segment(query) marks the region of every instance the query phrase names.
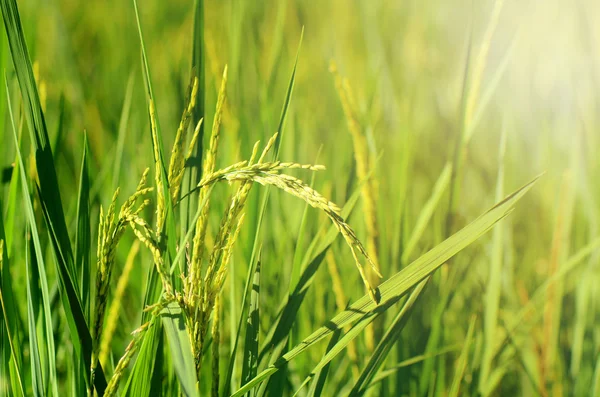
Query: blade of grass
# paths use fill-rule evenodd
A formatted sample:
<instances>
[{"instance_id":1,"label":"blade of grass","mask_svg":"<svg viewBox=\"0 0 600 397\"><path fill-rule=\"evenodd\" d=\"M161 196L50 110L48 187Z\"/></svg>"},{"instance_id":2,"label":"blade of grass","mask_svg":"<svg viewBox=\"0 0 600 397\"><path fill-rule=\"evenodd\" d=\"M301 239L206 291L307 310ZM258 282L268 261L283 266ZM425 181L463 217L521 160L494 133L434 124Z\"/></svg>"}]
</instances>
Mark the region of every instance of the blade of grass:
<instances>
[{"instance_id":1,"label":"blade of grass","mask_svg":"<svg viewBox=\"0 0 600 397\"><path fill-rule=\"evenodd\" d=\"M7 359L6 364L9 373L15 373L10 377L13 394L18 395L25 396L24 377L22 373L23 365L23 353L21 346L20 336L22 332L20 325L20 316L16 305L9 268L10 269L8 257L5 247L5 235L3 218L0 215L0 304L2 312L0 325L5 332L2 333L3 343L7 343L10 348L10 355L7 350L3 350L2 360ZM0 199L0 208L2 208L2 204ZM6 385L8 389L8 381Z\"/></svg>"},{"instance_id":2,"label":"blade of grass","mask_svg":"<svg viewBox=\"0 0 600 397\"><path fill-rule=\"evenodd\" d=\"M410 257L424 233L427 225L438 205L440 200L444 193L450 181L451 171L452 167L451 163L447 163L441 173L433 188L432 194L421 211L408 241L402 254L401 261L404 264L409 263Z\"/></svg>"},{"instance_id":3,"label":"blade of grass","mask_svg":"<svg viewBox=\"0 0 600 397\"><path fill-rule=\"evenodd\" d=\"M44 396L45 392L44 379L40 355L41 355L40 348L38 345L36 321L36 309L33 307L39 304L39 299L34 298L32 291L33 277L30 270L31 264L31 254L33 250L30 242L26 251L25 263L26 267L27 285L27 305L29 340L30 365L33 394L36 396ZM30 233L28 229L26 233Z\"/></svg>"},{"instance_id":4,"label":"blade of grass","mask_svg":"<svg viewBox=\"0 0 600 397\"><path fill-rule=\"evenodd\" d=\"M379 307L386 309L388 305L395 303L410 289L433 272L457 253L487 232L500 220L507 216L513 209L516 202L537 182L536 178L497 204L474 221L422 256L380 285L378 291L380 298L380 302L378 306L367 294L351 305L349 309L337 315L324 326L320 328L262 372L250 382L235 392L232 396L240 396L274 374L278 369L315 344L338 329L359 319L366 319L367 323L374 319L373 311Z\"/></svg>"},{"instance_id":5,"label":"blade of grass","mask_svg":"<svg viewBox=\"0 0 600 397\"><path fill-rule=\"evenodd\" d=\"M457 397L459 394L461 384L463 380L465 370L467 366L468 356L472 341L476 321L476 317L477 316L473 315L469 327L462 351L460 356L458 360L457 369L449 394L450 397Z\"/></svg>"},{"instance_id":6,"label":"blade of grass","mask_svg":"<svg viewBox=\"0 0 600 397\"><path fill-rule=\"evenodd\" d=\"M442 355L450 352L458 350L459 346L455 346L441 349L437 352L432 353L427 355L419 355L403 361L391 367L389 367L375 376L368 386L368 388L373 386L387 378L397 373L400 369L422 362L426 359L436 356Z\"/></svg>"},{"instance_id":7,"label":"blade of grass","mask_svg":"<svg viewBox=\"0 0 600 397\"><path fill-rule=\"evenodd\" d=\"M149 382L153 377L156 361L158 348L159 348L162 330L161 322L154 318L150 326L143 339L141 347L127 382L121 395L135 397L147 397L151 395L152 382Z\"/></svg>"},{"instance_id":8,"label":"blade of grass","mask_svg":"<svg viewBox=\"0 0 600 397\"><path fill-rule=\"evenodd\" d=\"M301 386L302 387L312 379L314 373L316 373L326 366L334 358L353 340L361 334L367 327L370 324L381 314L391 306L390 302L387 303L378 307L377 310L371 311L363 315L353 327L345 334L342 337L325 355L307 377ZM339 327L335 332L342 330Z\"/></svg>"},{"instance_id":9,"label":"blade of grass","mask_svg":"<svg viewBox=\"0 0 600 397\"><path fill-rule=\"evenodd\" d=\"M288 111L290 105L294 87L297 69L298 62L302 45L303 38L304 32L304 26L301 31L292 73L290 77L288 87L285 98L277 130L278 134L274 147L273 155L273 159L276 160L279 158L281 143L284 133L284 129Z\"/></svg>"},{"instance_id":10,"label":"blade of grass","mask_svg":"<svg viewBox=\"0 0 600 397\"><path fill-rule=\"evenodd\" d=\"M192 36L193 48L192 46L191 69L191 74L196 74L198 81L198 88L195 100L196 105L193 110L193 114L191 124L196 126L199 121L205 117L205 95L206 91L205 76L204 24L204 0L195 0L193 9L194 17ZM184 175L182 198L199 183L202 176L203 137L204 137L204 123L202 123L200 129L196 145L193 151L192 157L188 161L186 165L190 171ZM183 231L186 231L193 228L194 223L190 222L190 208L196 208L197 195L190 195L187 201L183 202L181 211Z\"/></svg>"},{"instance_id":11,"label":"blade of grass","mask_svg":"<svg viewBox=\"0 0 600 397\"><path fill-rule=\"evenodd\" d=\"M393 346L399 338L401 333L411 314L415 303L426 285L429 277L416 286L398 314L393 320L387 331L379 342L370 358L351 391L349 396L358 396L364 394L387 357Z\"/></svg>"},{"instance_id":12,"label":"blade of grass","mask_svg":"<svg viewBox=\"0 0 600 397\"><path fill-rule=\"evenodd\" d=\"M84 315L87 322L91 322L90 298L91 290L90 286L91 278L90 258L91 246L90 213L90 201L89 197L90 189L90 185L87 160L89 150L87 138L87 134L84 133L83 153L82 156L77 205L77 225L75 241L75 261L77 268L77 275L81 294L80 298L83 306ZM75 394L80 395L85 395L86 391L85 381L79 376L74 376L74 382ZM76 373L81 374L85 372L84 363L81 359L76 358L74 365L76 369Z\"/></svg>"},{"instance_id":13,"label":"blade of grass","mask_svg":"<svg viewBox=\"0 0 600 397\"><path fill-rule=\"evenodd\" d=\"M75 262L77 266L77 274L80 284L81 300L86 320L90 322L90 261L91 241L90 218L90 205L89 194L90 186L87 159L89 150L87 138L87 134L84 133L83 153L82 156L77 206L77 231L75 241Z\"/></svg>"},{"instance_id":14,"label":"blade of grass","mask_svg":"<svg viewBox=\"0 0 600 397\"><path fill-rule=\"evenodd\" d=\"M260 281L261 261L259 252L259 256L254 274L252 289L250 293L250 305L246 328L246 333L245 337L242 373L241 374L242 384L246 383L256 376L258 364L259 335L260 325Z\"/></svg>"},{"instance_id":15,"label":"blade of grass","mask_svg":"<svg viewBox=\"0 0 600 397\"><path fill-rule=\"evenodd\" d=\"M328 376L330 367L330 362L314 373L312 380L311 386L309 389L307 397L316 397L321 396ZM332 336L327 346L326 353L328 353L332 350L339 340L342 332L341 330L337 330ZM302 386L295 392L298 393Z\"/></svg>"},{"instance_id":16,"label":"blade of grass","mask_svg":"<svg viewBox=\"0 0 600 397\"><path fill-rule=\"evenodd\" d=\"M161 313L161 317L171 352L170 356L184 394L189 397L194 396L198 396L197 383L194 358L192 352L190 341L184 318L184 313L177 303L174 302L168 305Z\"/></svg>"},{"instance_id":17,"label":"blade of grass","mask_svg":"<svg viewBox=\"0 0 600 397\"><path fill-rule=\"evenodd\" d=\"M23 99L25 113L31 133L31 138L35 148L36 163L39 176L40 188L44 194L42 198L53 204L48 207L51 211L52 219L56 224L56 229L60 231L59 240L66 256L70 256L70 260L66 264L70 273L74 274L74 268L70 246L58 185L46 124L33 74L31 63L25 42L17 5L15 0L4 0L0 2L14 66Z\"/></svg>"},{"instance_id":18,"label":"blade of grass","mask_svg":"<svg viewBox=\"0 0 600 397\"><path fill-rule=\"evenodd\" d=\"M251 262L246 279L242 303L242 308L233 345L231 351L226 380L223 387L222 397L225 397L229 395L233 373L240 333L242 329L242 322L244 318L244 314L249 308L245 311L246 303L246 298L250 290L258 261Z\"/></svg>"},{"instance_id":19,"label":"blade of grass","mask_svg":"<svg viewBox=\"0 0 600 397\"><path fill-rule=\"evenodd\" d=\"M19 164L15 154L14 166L12 172L9 189L8 200L8 206L6 214L6 239L5 248L7 256L10 254L10 250L12 246L12 242L14 241L13 237L15 233L15 223L17 219L17 209L19 201L17 197L19 190L19 176L20 174L18 170ZM22 132L23 128L18 128L18 139L19 145L21 144ZM19 126L22 127L22 122Z\"/></svg>"},{"instance_id":20,"label":"blade of grass","mask_svg":"<svg viewBox=\"0 0 600 397\"><path fill-rule=\"evenodd\" d=\"M504 228L500 225L493 230L492 245L492 256L490 260L490 267L488 279L487 289L485 297L484 322L484 337L485 341L479 383L479 392L486 395L484 392L487 388L488 377L492 369L493 349L496 332L501 292L501 284L503 257L503 238ZM506 127L502 128L499 152L499 160L496 189L496 198L497 200L504 195L504 161L506 149Z\"/></svg>"},{"instance_id":21,"label":"blade of grass","mask_svg":"<svg viewBox=\"0 0 600 397\"><path fill-rule=\"evenodd\" d=\"M118 134L113 174L112 183L111 185L113 189L117 188L120 176L123 157L123 152L129 119L131 108L134 84L134 73L131 72L127 83L124 100L121 112L119 123Z\"/></svg>"},{"instance_id":22,"label":"blade of grass","mask_svg":"<svg viewBox=\"0 0 600 397\"><path fill-rule=\"evenodd\" d=\"M44 256L37 227L35 215L30 193L22 155L18 143L17 132L14 120L11 102L11 97L8 88L8 84L6 87L8 108L19 165L24 209L28 222L35 251L35 259L33 262L35 269L34 274L38 275L39 281L38 280L42 295L40 304L43 308L45 341L47 355L49 376L48 377L48 383L53 393L58 394L57 380L56 375L56 365L55 350L53 330L52 311L50 307L50 301ZM34 317L29 320L30 328L29 333L30 337L36 332L35 325L35 314L33 304L29 302L32 295L31 288L28 288L28 315ZM36 388L40 393L45 393L45 389L43 385L36 384ZM37 350L35 359L39 360L34 365L40 364L39 350ZM34 343L35 349L38 349L37 340L29 340ZM33 321L33 330L31 329Z\"/></svg>"}]
</instances>

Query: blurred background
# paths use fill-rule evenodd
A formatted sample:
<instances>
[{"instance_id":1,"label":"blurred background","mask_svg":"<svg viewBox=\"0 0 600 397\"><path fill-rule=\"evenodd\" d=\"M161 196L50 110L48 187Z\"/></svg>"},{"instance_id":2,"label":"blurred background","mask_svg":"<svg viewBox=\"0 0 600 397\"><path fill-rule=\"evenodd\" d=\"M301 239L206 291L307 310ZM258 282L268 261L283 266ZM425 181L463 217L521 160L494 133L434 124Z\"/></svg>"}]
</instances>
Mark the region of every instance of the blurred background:
<instances>
[{"instance_id":1,"label":"blurred background","mask_svg":"<svg viewBox=\"0 0 600 397\"><path fill-rule=\"evenodd\" d=\"M353 144L330 66L332 60L352 90L359 123L366 139L373 174L379 237L378 256L385 279L542 172L544 176L504 222L440 270L420 300L388 362L392 365L424 353L429 358L397 371L383 387L391 394L425 395L432 383L440 393L448 388L472 315L476 315L476 327L466 372L467 394L475 394L485 384L494 394L589 395L590 391L600 392L600 309L596 281L600 276L596 248L599 234L600 165L596 153L600 140L600 2L589 0L468 1L464 0L205 1L205 91L207 127L211 124L223 68L228 65L227 99L218 168L248 157L256 140L266 141L276 130L302 33L295 87L282 142L281 160L323 164L328 169L315 175L314 186L342 207L358 185ZM116 186L133 192L143 169L153 164L136 17L130 1L21 0L19 5L32 60L36 61L67 214L74 222L83 135L87 131L91 152L93 219L97 218L100 203L106 207ZM140 16L166 148L172 144L184 104L191 64L193 1L139 1ZM268 332L289 282L289 266L328 220L313 210L302 227L304 203L275 191L271 198L263 230L263 332ZM299 314L293 337L296 343L341 309L336 303L330 273L323 266ZM150 255L143 253L123 299L123 313L115 337L114 354L119 357L128 341L128 333L137 327ZM229 302L240 300L256 222L256 211L249 211L225 294ZM349 252L339 238L331 251L344 281L345 297L349 302L365 294ZM506 335L488 370L485 353L490 334L484 323L490 315L490 289L500 289L495 335ZM14 161L13 137L8 129L1 133L0 166L7 167ZM328 384L331 394L349 382L352 364L340 360L337 382ZM349 221L364 242L368 233L359 201ZM420 217L438 186L441 192L417 239L411 240ZM315 350L297 363L299 374L309 371L323 353ZM11 75L12 66L4 34L2 63ZM214 232L226 203L223 199L211 220ZM122 243L116 266L122 267L129 249ZM367 341L359 341L359 359L368 358ZM260 188L254 189L249 207L258 209ZM556 282L546 289L543 284L553 277Z\"/></svg>"}]
</instances>

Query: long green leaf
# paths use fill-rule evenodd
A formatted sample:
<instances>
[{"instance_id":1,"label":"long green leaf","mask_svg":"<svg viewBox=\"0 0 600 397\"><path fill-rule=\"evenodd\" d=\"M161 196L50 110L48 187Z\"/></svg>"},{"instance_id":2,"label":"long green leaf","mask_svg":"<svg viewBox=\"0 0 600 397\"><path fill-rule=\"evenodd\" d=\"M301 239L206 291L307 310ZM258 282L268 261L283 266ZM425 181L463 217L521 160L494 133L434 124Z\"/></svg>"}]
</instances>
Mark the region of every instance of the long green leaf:
<instances>
[{"instance_id":1,"label":"long green leaf","mask_svg":"<svg viewBox=\"0 0 600 397\"><path fill-rule=\"evenodd\" d=\"M75 262L77 266L77 273L81 294L80 298L82 303L86 320L90 322L90 260L91 242L90 209L90 201L89 197L90 189L90 185L87 160L89 148L88 147L87 134L84 134L83 151L81 165L77 206L77 230L75 242L76 253L75 254Z\"/></svg>"},{"instance_id":2,"label":"long green leaf","mask_svg":"<svg viewBox=\"0 0 600 397\"><path fill-rule=\"evenodd\" d=\"M474 315L470 323L463 349L460 356L458 360L456 373L449 394L450 397L457 397L459 394L460 386L463 380L465 370L467 365L468 355L470 349L475 325L476 321L476 317Z\"/></svg>"},{"instance_id":3,"label":"long green leaf","mask_svg":"<svg viewBox=\"0 0 600 397\"><path fill-rule=\"evenodd\" d=\"M390 376L395 374L401 369L421 362L429 358L445 354L449 352L458 350L461 346L455 346L441 349L437 352L427 355L421 355L417 356L407 359L388 368L381 372L373 378L368 387L371 387L382 381Z\"/></svg>"},{"instance_id":4,"label":"long green leaf","mask_svg":"<svg viewBox=\"0 0 600 397\"><path fill-rule=\"evenodd\" d=\"M84 133L83 153L82 155L77 206L77 226L75 242L75 262L77 266L77 278L80 288L80 297L83 307L83 311L87 322L91 321L90 297L91 293L91 266L90 262L91 242L90 209L90 183L88 171L88 149L87 133ZM86 393L85 382L80 376L74 376L74 386L77 395L82 395ZM82 374L86 372L85 363L79 357L75 357L74 367L77 374Z\"/></svg>"},{"instance_id":5,"label":"long green leaf","mask_svg":"<svg viewBox=\"0 0 600 397\"><path fill-rule=\"evenodd\" d=\"M42 295L41 300L44 316L44 333L46 337L44 343L46 346L49 376L48 381L54 394L58 394L56 371L56 365L52 315L44 257L34 211L23 159L18 142L17 132L13 115L10 95L7 84L6 86L8 109L14 138L20 173L24 208L30 230L35 253L35 258L32 262L35 270L33 273L37 276ZM40 364L40 360L35 327L36 309L31 301L32 297L32 287L28 284L28 302L29 332L30 338L34 349L36 349L34 360L38 360L34 365ZM41 384L34 383L34 389L41 393L45 393L45 389ZM35 380L42 383L42 377ZM37 284L35 288L37 291Z\"/></svg>"},{"instance_id":6,"label":"long green leaf","mask_svg":"<svg viewBox=\"0 0 600 397\"><path fill-rule=\"evenodd\" d=\"M307 397L318 397L322 394L329 372L330 367L330 363L328 363L314 373L310 389L309 389ZM341 335L342 331L338 330L339 331L334 332L327 346L326 353L329 353L337 344ZM299 388L295 395L301 390Z\"/></svg>"},{"instance_id":7,"label":"long green leaf","mask_svg":"<svg viewBox=\"0 0 600 397\"><path fill-rule=\"evenodd\" d=\"M25 396L24 379L22 372L23 368L23 352L21 348L20 336L22 333L20 317L17 307L10 276L10 270L9 261L5 246L6 242L5 238L4 221L0 214L0 298L1 316L0 327L2 327L2 345L3 343L2 358L3 372L9 373L14 372L14 376L10 377L13 395ZM9 349L3 350L8 343ZM0 208L2 208L2 203L0 199ZM6 387L8 390L8 383Z\"/></svg>"},{"instance_id":8,"label":"long green leaf","mask_svg":"<svg viewBox=\"0 0 600 397\"><path fill-rule=\"evenodd\" d=\"M350 306L350 308L331 319L326 326L321 327L306 338L298 345L258 375L253 380L237 391L233 395L238 396L243 394L274 374L282 366L333 332L371 313L379 307L385 307L396 302L410 289L433 272L452 257L488 231L500 220L507 216L513 209L516 203L533 185L538 180L535 179L497 204L474 221L422 256L380 285L377 291L380 299L379 305L374 302L367 294ZM370 322L375 317L371 315Z\"/></svg>"},{"instance_id":9,"label":"long green leaf","mask_svg":"<svg viewBox=\"0 0 600 397\"><path fill-rule=\"evenodd\" d=\"M401 259L402 263L408 263L414 250L416 247L426 229L427 225L439 203L440 200L450 181L451 171L452 167L451 163L447 163L442 171L435 184L432 194L424 206L420 213L414 228L403 252Z\"/></svg>"},{"instance_id":10,"label":"long green leaf","mask_svg":"<svg viewBox=\"0 0 600 397\"><path fill-rule=\"evenodd\" d=\"M38 299L33 298L32 284L38 286L34 282L33 277L31 274L31 254L34 250L29 243L25 259L27 282L27 308L29 332L30 360L30 364L32 387L34 396L41 396L45 395L44 378L42 370L40 346L38 344L36 320L36 306L39 304Z\"/></svg>"},{"instance_id":11,"label":"long green leaf","mask_svg":"<svg viewBox=\"0 0 600 397\"><path fill-rule=\"evenodd\" d=\"M499 226L493 231L492 256L490 262L490 269L485 300L484 327L484 337L485 341L479 385L479 391L484 395L488 395L485 391L487 388L488 377L492 369L493 349L495 341L498 314L500 302L503 252L503 238L504 228ZM496 190L496 198L498 199L504 195L504 160L506 149L506 128L502 128L502 132L499 153L499 161Z\"/></svg>"},{"instance_id":12,"label":"long green leaf","mask_svg":"<svg viewBox=\"0 0 600 397\"><path fill-rule=\"evenodd\" d=\"M172 303L165 308L161 314L163 325L169 344L172 360L184 394L189 397L198 395L197 382L194 359L187 329L185 323L184 314L177 303Z\"/></svg>"},{"instance_id":13,"label":"long green leaf","mask_svg":"<svg viewBox=\"0 0 600 397\"><path fill-rule=\"evenodd\" d=\"M205 82L205 62L204 39L204 0L194 0L194 20L192 36L193 45L192 49L191 66L191 73L196 75L199 88L195 100L196 106L194 107L192 125L196 125L205 116L205 95L206 91ZM194 152L192 162L192 171L190 180L191 184L189 187L196 186L201 177L203 148L204 122L200 127L199 137Z\"/></svg>"},{"instance_id":14,"label":"long green leaf","mask_svg":"<svg viewBox=\"0 0 600 397\"><path fill-rule=\"evenodd\" d=\"M242 366L242 384L246 383L257 375L258 358L260 321L259 315L260 303L260 280L261 262L259 253L259 257L254 274L250 296L250 305L246 328L243 359Z\"/></svg>"},{"instance_id":15,"label":"long green leaf","mask_svg":"<svg viewBox=\"0 0 600 397\"><path fill-rule=\"evenodd\" d=\"M398 340L403 329L409 318L415 303L426 285L429 277L419 283L412 292L400 311L394 319L387 331L378 344L373 353L355 384L350 394L352 396L363 395L374 377L380 369L396 341Z\"/></svg>"},{"instance_id":16,"label":"long green leaf","mask_svg":"<svg viewBox=\"0 0 600 397\"><path fill-rule=\"evenodd\" d=\"M121 395L135 397L146 396L150 396L151 388L151 380L154 373L156 362L157 351L159 347L160 343L162 328L162 323L153 318L149 329L145 333L139 353L129 378Z\"/></svg>"}]
</instances>

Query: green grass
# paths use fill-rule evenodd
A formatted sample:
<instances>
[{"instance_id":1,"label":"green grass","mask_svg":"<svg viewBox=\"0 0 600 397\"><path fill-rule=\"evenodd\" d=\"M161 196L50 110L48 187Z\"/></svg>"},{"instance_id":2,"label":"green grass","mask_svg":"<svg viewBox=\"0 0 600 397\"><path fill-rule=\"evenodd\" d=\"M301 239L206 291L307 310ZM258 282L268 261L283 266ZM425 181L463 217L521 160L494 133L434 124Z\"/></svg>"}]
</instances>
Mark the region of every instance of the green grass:
<instances>
[{"instance_id":1,"label":"green grass","mask_svg":"<svg viewBox=\"0 0 600 397\"><path fill-rule=\"evenodd\" d=\"M417 7L409 2L306 2L108 1L89 6L66 1L0 0L4 26L0 47L3 89L0 99L0 325L0 396L59 395L311 396L584 395L600 388L595 280L600 250L596 148L598 144L598 29L592 22L600 10L591 0L561 9L493 0L478 3L427 1Z\"/></svg>"}]
</instances>

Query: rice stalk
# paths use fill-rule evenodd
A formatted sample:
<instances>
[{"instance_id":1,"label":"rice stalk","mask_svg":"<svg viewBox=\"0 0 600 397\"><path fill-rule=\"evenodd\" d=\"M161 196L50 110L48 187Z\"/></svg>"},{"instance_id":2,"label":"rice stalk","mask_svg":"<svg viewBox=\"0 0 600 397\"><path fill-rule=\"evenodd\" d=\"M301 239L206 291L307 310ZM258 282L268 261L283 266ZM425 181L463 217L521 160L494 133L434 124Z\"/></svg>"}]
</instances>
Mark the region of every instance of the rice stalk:
<instances>
[{"instance_id":1,"label":"rice stalk","mask_svg":"<svg viewBox=\"0 0 600 397\"><path fill-rule=\"evenodd\" d=\"M191 337L196 363L196 369L199 377L202 364L202 353L207 330L207 325L215 306L227 274L227 267L232 251L233 245L237 239L243 220L242 210L252 184L244 183L233 197L226 213L223 219L211 253L208 262L204 277L198 286L192 300L188 301L188 312L191 320L194 324L194 333ZM233 226L237 219L237 228Z\"/></svg>"},{"instance_id":2,"label":"rice stalk","mask_svg":"<svg viewBox=\"0 0 600 397\"><path fill-rule=\"evenodd\" d=\"M373 162L369 155L367 140L358 121L357 108L352 90L347 79L341 77L338 72L336 64L332 61L330 64L330 70L334 76L336 88L339 95L352 139L358 180L365 182L361 190L363 202L365 223L367 231L367 250L379 270L378 248L379 230L377 219L376 206L376 181L374 177L368 178L369 170ZM369 280L374 283L378 282L378 279L369 274Z\"/></svg>"},{"instance_id":3,"label":"rice stalk","mask_svg":"<svg viewBox=\"0 0 600 397\"><path fill-rule=\"evenodd\" d=\"M374 301L378 300L374 289L368 279L362 264L359 258L359 254L364 257L377 276L382 277L376 265L365 248L356 235L354 231L341 216L339 207L324 197L302 181L292 176L278 172L289 168L300 168L316 170L324 168L290 163L273 162L267 163L227 168L205 176L197 187L206 187L220 180L235 181L249 181L256 182L264 186L272 185L288 193L301 199L314 208L324 211L337 228L350 248L358 270L368 292ZM261 157L264 158L265 150ZM268 144L265 149L269 148Z\"/></svg>"},{"instance_id":4,"label":"rice stalk","mask_svg":"<svg viewBox=\"0 0 600 397\"><path fill-rule=\"evenodd\" d=\"M193 301L194 291L200 285L200 277L201 267L200 262L203 254L210 202L207 193L206 189L200 191L198 203L204 203L201 214L196 223L196 229L192 245L192 255L191 260L188 265L188 276L184 283L185 290L184 293L188 301ZM217 101L217 105L210 138L209 148L204 160L203 169L203 175L212 173L215 167L220 135L220 129L223 109L226 96L227 70L227 66L225 66ZM199 126L196 130L199 131Z\"/></svg>"},{"instance_id":5,"label":"rice stalk","mask_svg":"<svg viewBox=\"0 0 600 397\"><path fill-rule=\"evenodd\" d=\"M203 123L203 119L200 119L197 124L193 133L192 138L189 144L188 149L186 153L186 162L192 157L194 148L195 148L200 135L201 129Z\"/></svg>"},{"instance_id":6,"label":"rice stalk","mask_svg":"<svg viewBox=\"0 0 600 397\"><path fill-rule=\"evenodd\" d=\"M147 249L151 252L156 269L160 277L165 297L170 298L174 297L173 291L173 287L170 280L170 273L163 260L162 251L159 246L158 240L155 236L151 228L145 220L137 216L132 219L129 222L133 232L140 242L145 245Z\"/></svg>"},{"instance_id":7,"label":"rice stalk","mask_svg":"<svg viewBox=\"0 0 600 397\"><path fill-rule=\"evenodd\" d=\"M161 232L164 225L166 214L166 206L164 194L164 184L163 175L161 167L162 167L160 159L156 112L155 105L152 99L149 100L149 110L151 125L151 133L153 142L155 170L155 179L157 196L156 217L156 227L157 233Z\"/></svg>"},{"instance_id":8,"label":"rice stalk","mask_svg":"<svg viewBox=\"0 0 600 397\"><path fill-rule=\"evenodd\" d=\"M172 201L175 202L180 192L184 171L185 160L183 152L189 126L192 120L194 107L195 108L198 89L198 79L194 77L190 86L190 94L188 98L188 103L184 111L178 128L173 146L169 167L168 178L171 197Z\"/></svg>"},{"instance_id":9,"label":"rice stalk","mask_svg":"<svg viewBox=\"0 0 600 397\"><path fill-rule=\"evenodd\" d=\"M118 187L114 194L106 215L100 209L100 217L98 237L96 286L96 308L94 318L91 369L93 378L98 361L104 321L104 315L108 299L108 292L117 246L128 225L138 218L138 214L149 204L149 200L145 200L134 210L137 200L153 189L145 186L149 169L146 169L134 193L124 202L117 217L116 212L116 202L119 192Z\"/></svg>"}]
</instances>

